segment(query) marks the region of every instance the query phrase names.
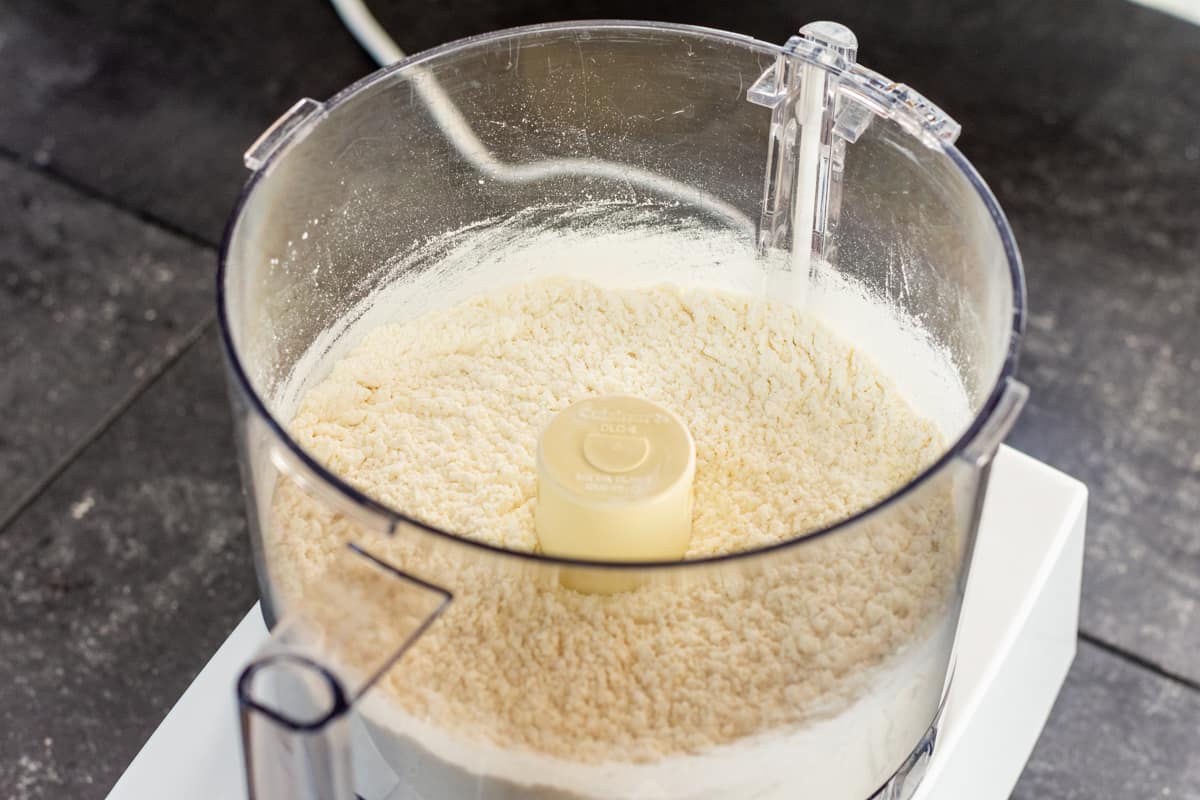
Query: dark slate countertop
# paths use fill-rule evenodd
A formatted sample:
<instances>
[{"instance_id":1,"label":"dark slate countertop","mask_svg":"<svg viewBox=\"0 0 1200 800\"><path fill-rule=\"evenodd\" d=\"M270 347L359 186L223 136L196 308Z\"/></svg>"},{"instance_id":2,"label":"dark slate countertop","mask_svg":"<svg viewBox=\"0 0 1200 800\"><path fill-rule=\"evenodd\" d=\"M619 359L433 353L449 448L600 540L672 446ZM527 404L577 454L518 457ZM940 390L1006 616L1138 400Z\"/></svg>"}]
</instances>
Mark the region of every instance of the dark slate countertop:
<instances>
[{"instance_id":1,"label":"dark slate countertop","mask_svg":"<svg viewBox=\"0 0 1200 800\"><path fill-rule=\"evenodd\" d=\"M255 598L230 422L213 324L213 275L220 232L244 175L240 153L299 96L326 97L374 68L322 0L235 2L8 0L0 9L0 400L0 567L7 580L0 598L0 795L25 800L102 797L158 722ZM1091 498L1079 656L1014 798L1200 798L1200 221L1200 28L1121 0L796 3L626 2L453 0L439 5L374 0L381 22L409 52L462 36L514 25L570 18L654 18L719 27L779 42L810 18L839 18L858 32L864 63L920 89L964 124L960 146L988 179L1012 221L1026 261L1031 310L1021 372L1034 394L1010 443L1088 482Z\"/></svg>"}]
</instances>

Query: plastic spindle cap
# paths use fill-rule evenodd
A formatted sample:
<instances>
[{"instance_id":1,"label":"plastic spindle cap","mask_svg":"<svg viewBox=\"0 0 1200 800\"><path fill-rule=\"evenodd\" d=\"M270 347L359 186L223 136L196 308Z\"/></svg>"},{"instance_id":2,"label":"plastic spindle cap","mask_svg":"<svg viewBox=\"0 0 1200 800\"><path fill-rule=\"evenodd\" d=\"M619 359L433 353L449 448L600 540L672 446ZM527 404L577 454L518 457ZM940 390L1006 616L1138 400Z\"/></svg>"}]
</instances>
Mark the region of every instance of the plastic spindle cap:
<instances>
[{"instance_id":1,"label":"plastic spindle cap","mask_svg":"<svg viewBox=\"0 0 1200 800\"><path fill-rule=\"evenodd\" d=\"M678 559L685 555L691 538L692 488L695 470L695 447L686 426L677 416L657 404L635 397L619 395L591 398L575 403L555 416L540 437L537 455L538 489L535 524L542 551L546 554L588 560L637 562ZM591 590L605 591L603 586Z\"/></svg>"}]
</instances>

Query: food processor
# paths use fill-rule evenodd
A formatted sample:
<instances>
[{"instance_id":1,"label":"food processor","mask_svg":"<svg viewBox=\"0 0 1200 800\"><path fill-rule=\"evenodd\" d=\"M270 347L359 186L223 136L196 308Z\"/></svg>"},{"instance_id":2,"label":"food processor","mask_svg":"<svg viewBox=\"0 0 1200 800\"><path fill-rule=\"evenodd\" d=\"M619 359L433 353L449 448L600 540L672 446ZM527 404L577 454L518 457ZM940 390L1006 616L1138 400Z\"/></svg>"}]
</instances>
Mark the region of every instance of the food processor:
<instances>
[{"instance_id":1,"label":"food processor","mask_svg":"<svg viewBox=\"0 0 1200 800\"><path fill-rule=\"evenodd\" d=\"M353 719L399 778L394 798L688 798L739 797L901 798L911 796L936 745L939 717L954 671L955 636L991 462L1028 392L1013 378L1024 313L1024 280L1011 229L982 179L954 145L960 127L925 97L858 64L855 35L837 23L812 22L781 47L731 33L673 24L616 21L543 25L472 37L427 51L371 75L324 103L301 100L245 156L252 171L221 248L220 316L262 600L272 636L237 681L247 777L251 797L353 798ZM564 488L553 506L564 547L527 551L481 541L375 499L299 445L288 427L301 399L372 327L451 306L478 294L560 275L617 287L703 287L788 304L819 320L880 366L914 409L937 425L946 445L914 478L871 505L775 544L696 559L636 548L572 549L587 516ZM642 622L642 597L665 609L674 597L704 597L697 632L719 620L720 637L693 641L697 651L754 655L716 680L705 658L634 641L650 662L674 666L689 697L666 691L614 709L586 659L540 661L525 675L528 725L537 728L537 702L589 702L606 725L554 730L553 740L534 748L500 724L523 716L481 695L469 729L450 724L429 681L467 681L475 650L460 645L437 668L405 669L466 608L485 607L507 626L535 630L540 620L514 601L532 586L547 597L579 597L576 629ZM316 580L289 572L278 548L316 528L337 538ZM668 412L632 405L590 411L596 424L671 419ZM921 579L919 600L883 620L875 602L901 583ZM596 438L597 461L628 458L624 442ZM680 517L627 512L654 536ZM937 543L919 554L895 550L916 532ZM571 696L548 693L550 669Z\"/></svg>"}]
</instances>

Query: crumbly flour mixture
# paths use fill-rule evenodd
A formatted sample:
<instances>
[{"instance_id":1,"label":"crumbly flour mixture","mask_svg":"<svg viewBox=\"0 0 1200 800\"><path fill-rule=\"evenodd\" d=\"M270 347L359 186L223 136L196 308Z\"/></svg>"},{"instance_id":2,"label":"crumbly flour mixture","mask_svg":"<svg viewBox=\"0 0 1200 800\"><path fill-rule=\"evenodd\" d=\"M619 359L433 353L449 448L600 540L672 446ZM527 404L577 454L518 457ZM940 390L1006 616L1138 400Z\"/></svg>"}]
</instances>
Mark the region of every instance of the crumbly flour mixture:
<instances>
[{"instance_id":1,"label":"crumbly flour mixture","mask_svg":"<svg viewBox=\"0 0 1200 800\"><path fill-rule=\"evenodd\" d=\"M373 331L305 397L289 430L311 454L368 494L434 526L508 548L534 551L535 451L539 433L555 413L587 395L634 394L673 409L689 425L697 450L692 558L771 545L842 519L893 491L934 460L945 446L936 428L908 407L878 368L833 334L788 306L709 290L603 289L582 281L558 279L520 285ZM267 553L284 596L314 584L344 553L345 540L364 541L376 555L456 593L452 605L380 684L404 712L471 738L578 762L645 761L677 753L692 753L836 712L856 698L874 669L897 654L944 608L959 553L950 493L937 491L857 533L827 537L725 570L690 572L684 582L649 581L629 592L607 596L571 592L546 571L400 532L390 539L356 532L345 518L286 481L276 489ZM365 639L347 657L369 664L380 656Z\"/></svg>"}]
</instances>

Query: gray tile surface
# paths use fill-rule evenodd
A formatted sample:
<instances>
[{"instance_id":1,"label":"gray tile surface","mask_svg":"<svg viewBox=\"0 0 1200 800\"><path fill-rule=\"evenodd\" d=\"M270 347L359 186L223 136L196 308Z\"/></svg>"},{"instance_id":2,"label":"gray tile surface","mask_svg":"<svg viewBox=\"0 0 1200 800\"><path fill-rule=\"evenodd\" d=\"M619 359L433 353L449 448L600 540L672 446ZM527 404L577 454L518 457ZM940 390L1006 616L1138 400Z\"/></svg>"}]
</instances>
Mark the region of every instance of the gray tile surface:
<instances>
[{"instance_id":1,"label":"gray tile surface","mask_svg":"<svg viewBox=\"0 0 1200 800\"><path fill-rule=\"evenodd\" d=\"M13 524L0 534L0 572L5 578L0 596L0 796L20 800L48 800L102 798L137 750L256 597L224 386L214 335L210 333L172 367Z\"/></svg>"},{"instance_id":2,"label":"gray tile surface","mask_svg":"<svg viewBox=\"0 0 1200 800\"><path fill-rule=\"evenodd\" d=\"M1139 668L1092 645L1083 643L1046 728L1014 793L1013 800L1147 800L1153 799L1190 800L1200 799L1200 694Z\"/></svg>"},{"instance_id":3,"label":"gray tile surface","mask_svg":"<svg viewBox=\"0 0 1200 800\"><path fill-rule=\"evenodd\" d=\"M0 146L59 171L132 207L148 211L214 244L245 174L240 155L268 124L303 96L326 97L374 68L341 28L329 4L315 0L247 4L238 0L180 3L170 0L75 3L67 0L8 0L0 6L0 86L4 87L3 111L0 115Z\"/></svg>"},{"instance_id":4,"label":"gray tile surface","mask_svg":"<svg viewBox=\"0 0 1200 800\"><path fill-rule=\"evenodd\" d=\"M0 526L23 497L102 422L212 315L215 255L0 158L0 409Z\"/></svg>"},{"instance_id":5,"label":"gray tile surface","mask_svg":"<svg viewBox=\"0 0 1200 800\"><path fill-rule=\"evenodd\" d=\"M1081 627L1088 632L1193 680L1200 679L1200 204L1200 29L1138 9L1128 25L1097 41L1095 84L1061 101L1066 108L1045 107L1050 124L1018 140L1029 143L997 170L1001 198L1013 219L1026 261L1031 309L1022 373L1032 388L1031 403L1012 440L1020 448L1081 478L1091 486L1092 496Z\"/></svg>"}]
</instances>

